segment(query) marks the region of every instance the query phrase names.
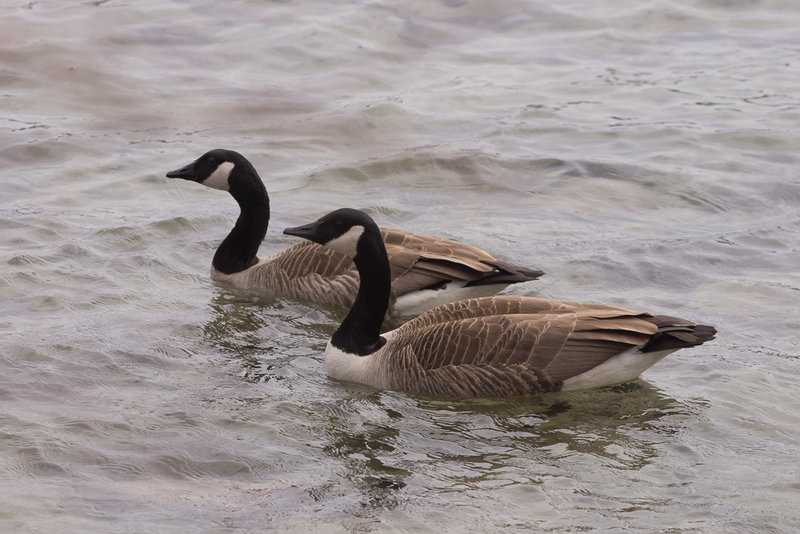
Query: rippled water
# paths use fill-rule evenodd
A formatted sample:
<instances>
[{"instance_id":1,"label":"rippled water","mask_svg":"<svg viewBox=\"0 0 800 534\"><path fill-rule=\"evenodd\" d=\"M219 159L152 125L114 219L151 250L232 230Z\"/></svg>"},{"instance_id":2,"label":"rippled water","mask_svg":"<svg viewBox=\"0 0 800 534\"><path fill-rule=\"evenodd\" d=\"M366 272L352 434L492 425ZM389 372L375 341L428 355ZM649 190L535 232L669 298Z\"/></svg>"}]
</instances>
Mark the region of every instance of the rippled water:
<instances>
[{"instance_id":1,"label":"rippled water","mask_svg":"<svg viewBox=\"0 0 800 534\"><path fill-rule=\"evenodd\" d=\"M0 530L10 532L515 532L530 531L723 532L795 532L800 530L800 414L797 410L800 236L798 9L790 0L511 1L233 2L2 2L0 45L0 293L0 487ZM255 162L272 196L273 219L262 254L296 242L279 231L344 205L367 208L382 224L469 241L512 261L544 269L548 276L510 292L604 303L684 316L718 326L717 341L670 356L635 382L602 390L537 398L451 402L336 383L325 376L322 348L343 313L249 295L209 281L210 256L237 216L233 199L218 191L166 180L164 174L216 146L238 150Z\"/></svg>"}]
</instances>

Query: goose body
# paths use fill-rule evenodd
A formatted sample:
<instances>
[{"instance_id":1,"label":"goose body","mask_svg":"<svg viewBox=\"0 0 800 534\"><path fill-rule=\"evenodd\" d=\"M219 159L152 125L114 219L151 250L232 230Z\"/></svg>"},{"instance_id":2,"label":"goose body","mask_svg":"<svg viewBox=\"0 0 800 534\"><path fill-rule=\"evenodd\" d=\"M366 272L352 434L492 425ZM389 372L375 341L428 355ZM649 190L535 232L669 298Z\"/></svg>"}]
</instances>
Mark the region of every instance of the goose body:
<instances>
[{"instance_id":1,"label":"goose body","mask_svg":"<svg viewBox=\"0 0 800 534\"><path fill-rule=\"evenodd\" d=\"M359 283L358 271L349 256L308 241L266 257L256 257L260 244L266 234L270 214L268 194L262 180L251 163L239 153L229 150L217 149L208 152L189 165L167 173L167 177L195 181L212 188L228 191L240 205L240 214L234 227L218 248L212 261L211 274L212 279L229 283L236 287L293 299L348 308L354 303ZM416 315L436 305L465 298L495 294L510 284L537 279L543 272L502 262L477 247L455 241L385 228L380 230L387 249L391 275L391 291L389 311L392 315Z\"/></svg>"},{"instance_id":2,"label":"goose body","mask_svg":"<svg viewBox=\"0 0 800 534\"><path fill-rule=\"evenodd\" d=\"M678 318L641 313L604 305L576 303L527 297L503 296L473 298L433 308L392 331L380 334L381 321L389 299L389 268L378 228L367 214L342 208L311 224L285 230L287 234L307 238L351 256L361 275L359 292L353 307L326 347L326 367L331 378L365 384L376 388L398 390L434 396L471 397L492 397L585 389L629 381L670 353L681 348L695 346L714 338L715 328Z\"/></svg>"}]
</instances>

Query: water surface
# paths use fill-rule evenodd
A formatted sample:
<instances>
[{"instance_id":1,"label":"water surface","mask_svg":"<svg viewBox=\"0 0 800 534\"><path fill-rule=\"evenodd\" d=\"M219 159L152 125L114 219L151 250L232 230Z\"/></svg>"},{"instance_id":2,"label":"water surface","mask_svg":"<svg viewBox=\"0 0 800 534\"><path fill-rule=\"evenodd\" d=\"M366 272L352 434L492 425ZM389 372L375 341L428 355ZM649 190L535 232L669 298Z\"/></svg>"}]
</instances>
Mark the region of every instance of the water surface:
<instances>
[{"instance_id":1,"label":"water surface","mask_svg":"<svg viewBox=\"0 0 800 534\"><path fill-rule=\"evenodd\" d=\"M665 0L597 2L291 2L2 2L0 45L0 331L4 336L0 354L0 530L12 532L514 532L533 531L716 532L792 532L800 530L800 416L797 411L800 212L797 7L789 1ZM717 341L675 354L630 384L568 395L460 402L376 391L327 379L321 351L343 312L249 294L209 281L212 252L234 222L237 206L226 194L163 176L216 146L235 149L249 157L268 184L273 216L263 255L296 243L279 231L345 205L366 209L383 225L469 241L505 259L548 271L546 278L508 290L512 294L591 301L678 315L718 326Z\"/></svg>"}]
</instances>

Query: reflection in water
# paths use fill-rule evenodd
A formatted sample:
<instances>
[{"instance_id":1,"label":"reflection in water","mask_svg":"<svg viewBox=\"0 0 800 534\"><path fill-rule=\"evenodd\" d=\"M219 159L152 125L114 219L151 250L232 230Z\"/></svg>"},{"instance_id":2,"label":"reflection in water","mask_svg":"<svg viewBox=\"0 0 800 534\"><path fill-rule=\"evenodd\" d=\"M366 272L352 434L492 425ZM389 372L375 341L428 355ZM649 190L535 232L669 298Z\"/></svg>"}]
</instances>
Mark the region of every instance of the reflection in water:
<instances>
[{"instance_id":1,"label":"reflection in water","mask_svg":"<svg viewBox=\"0 0 800 534\"><path fill-rule=\"evenodd\" d=\"M269 380L280 380L284 377L276 370L292 359L301 356L319 357L325 341L335 328L331 319L326 316L324 311L296 303L226 287L219 287L209 305L212 318L203 325L204 338L207 343L226 354L228 359L237 361L242 367L242 376L251 381L262 382Z\"/></svg>"},{"instance_id":2,"label":"reflection in water","mask_svg":"<svg viewBox=\"0 0 800 534\"><path fill-rule=\"evenodd\" d=\"M645 382L636 382L592 391L534 397L458 400L417 398L394 392L380 392L357 386L345 385L351 394L350 398L324 404L326 409L316 430L321 436L321 450L341 466L340 474L362 494L358 506L362 513L396 508L399 504L414 502L431 491L518 490L523 492L553 477L576 477L575 471L598 462L618 470L639 470L653 463L659 455L658 442L675 431L673 417L687 414L690 410ZM327 491L314 489L315 499L324 500Z\"/></svg>"},{"instance_id":3,"label":"reflection in water","mask_svg":"<svg viewBox=\"0 0 800 534\"><path fill-rule=\"evenodd\" d=\"M398 428L390 424L379 424L365 421L355 422L349 416L348 409L336 406L329 409L330 417L324 431L325 440L321 451L342 463L344 470L343 475L362 494L358 506L362 510L354 510L353 513L360 516L374 509L394 509L402 502L398 492L406 486L405 479L413 473L406 469L393 464L392 457L399 453L396 448L399 434ZM381 406L380 395L377 391L358 401L358 405L363 406L362 402L369 402L377 410L382 411L383 419L388 419L387 423L403 417L399 412Z\"/></svg>"},{"instance_id":4,"label":"reflection in water","mask_svg":"<svg viewBox=\"0 0 800 534\"><path fill-rule=\"evenodd\" d=\"M4 236L0 278L0 401L0 479L15 489L4 494L0 531L127 532L436 532L621 531L664 532L800 531L797 512L798 418L797 262L800 191L797 181L797 12L784 1L603 2L269 2L140 2L3 2L0 47L2 92L0 225ZM533 398L463 401L422 398L339 383L326 378L322 352L340 313L246 294L209 281L210 256L232 224L232 201L221 193L171 183L162 175L177 162L219 145L248 154L266 181L275 209L262 254L293 246L279 231L345 205L380 212L388 225L469 242L548 272L535 288L510 288L508 292L673 312L719 325L719 339L651 372L667 395L643 381L597 391Z\"/></svg>"},{"instance_id":5,"label":"reflection in water","mask_svg":"<svg viewBox=\"0 0 800 534\"><path fill-rule=\"evenodd\" d=\"M446 416L444 430L463 437L480 435L488 446L493 444L515 455L521 451L530 454L538 455L556 445L564 446L565 450L583 453L614 461L618 467L636 469L645 465L657 454L651 441L639 437L642 431L669 432L668 428L657 422L664 417L681 413L683 407L674 400L665 396L644 381L638 381L602 389L562 394L554 394L535 399L522 398L491 400L478 400L467 403L449 404L442 401L420 401L426 408L465 416L454 420ZM474 425L470 412L479 415L480 426Z\"/></svg>"}]
</instances>

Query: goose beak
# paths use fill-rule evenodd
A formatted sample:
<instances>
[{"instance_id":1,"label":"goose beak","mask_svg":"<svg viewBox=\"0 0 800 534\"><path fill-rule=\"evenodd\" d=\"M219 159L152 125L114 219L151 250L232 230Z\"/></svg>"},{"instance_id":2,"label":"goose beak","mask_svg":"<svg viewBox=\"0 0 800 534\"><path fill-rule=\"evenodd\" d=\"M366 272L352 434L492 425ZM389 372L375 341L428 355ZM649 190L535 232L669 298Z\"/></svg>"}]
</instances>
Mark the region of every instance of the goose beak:
<instances>
[{"instance_id":1,"label":"goose beak","mask_svg":"<svg viewBox=\"0 0 800 534\"><path fill-rule=\"evenodd\" d=\"M194 169L194 162L193 162L179 169L171 171L166 174L166 177L171 178L180 178L189 180L193 180L195 178Z\"/></svg>"},{"instance_id":2,"label":"goose beak","mask_svg":"<svg viewBox=\"0 0 800 534\"><path fill-rule=\"evenodd\" d=\"M316 221L311 223L295 227L287 228L282 232L286 235L290 235L314 241L318 234L318 222Z\"/></svg>"}]
</instances>

